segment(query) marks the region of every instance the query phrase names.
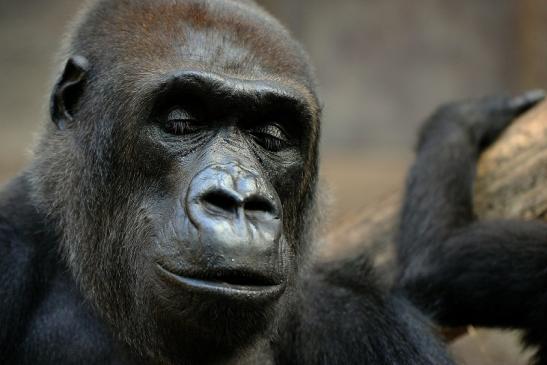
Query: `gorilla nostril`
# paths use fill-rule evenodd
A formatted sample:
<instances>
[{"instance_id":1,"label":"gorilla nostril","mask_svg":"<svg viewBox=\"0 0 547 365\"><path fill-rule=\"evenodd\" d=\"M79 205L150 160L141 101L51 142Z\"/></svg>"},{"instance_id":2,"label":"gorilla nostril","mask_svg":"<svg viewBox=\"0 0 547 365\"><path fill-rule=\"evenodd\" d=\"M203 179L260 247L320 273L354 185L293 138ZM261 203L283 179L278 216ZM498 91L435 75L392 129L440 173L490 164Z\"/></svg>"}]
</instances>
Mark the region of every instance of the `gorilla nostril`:
<instances>
[{"instance_id":1,"label":"gorilla nostril","mask_svg":"<svg viewBox=\"0 0 547 365\"><path fill-rule=\"evenodd\" d=\"M239 198L223 190L212 190L202 195L200 199L201 203L208 207L208 208L216 211L220 211L234 213L236 212L238 207L241 206L241 202Z\"/></svg>"},{"instance_id":2,"label":"gorilla nostril","mask_svg":"<svg viewBox=\"0 0 547 365\"><path fill-rule=\"evenodd\" d=\"M274 204L267 199L263 197L259 196L252 196L245 200L244 205L244 210L251 213L253 212L260 213L258 212L264 213L268 213L272 215L277 215L277 210Z\"/></svg>"}]
</instances>

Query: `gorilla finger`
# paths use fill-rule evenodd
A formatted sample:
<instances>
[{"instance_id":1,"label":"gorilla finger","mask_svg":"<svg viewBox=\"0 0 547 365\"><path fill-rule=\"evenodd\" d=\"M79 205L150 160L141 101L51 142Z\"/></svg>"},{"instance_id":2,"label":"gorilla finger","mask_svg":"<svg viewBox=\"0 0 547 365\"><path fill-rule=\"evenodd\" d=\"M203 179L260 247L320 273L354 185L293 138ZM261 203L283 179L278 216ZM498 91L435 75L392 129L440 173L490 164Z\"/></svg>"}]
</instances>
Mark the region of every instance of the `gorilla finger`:
<instances>
[{"instance_id":1,"label":"gorilla finger","mask_svg":"<svg viewBox=\"0 0 547 365\"><path fill-rule=\"evenodd\" d=\"M518 115L511 106L512 98L504 95L500 95L498 96L493 96L480 99L477 105L482 112L479 114L482 118L475 120L474 128L475 136L480 152L495 142L503 132L513 121Z\"/></svg>"},{"instance_id":2,"label":"gorilla finger","mask_svg":"<svg viewBox=\"0 0 547 365\"><path fill-rule=\"evenodd\" d=\"M545 98L545 91L541 90L532 90L515 97L511 97L503 95L487 97L480 99L477 104L478 108L483 111L483 118L478 129L482 129L482 133L487 141L492 141L519 116L533 107L539 102Z\"/></svg>"},{"instance_id":3,"label":"gorilla finger","mask_svg":"<svg viewBox=\"0 0 547 365\"><path fill-rule=\"evenodd\" d=\"M547 93L543 90L539 89L537 90L531 90L513 98L509 101L508 106L514 114L516 116L517 116L531 109L540 102L545 99Z\"/></svg>"}]
</instances>

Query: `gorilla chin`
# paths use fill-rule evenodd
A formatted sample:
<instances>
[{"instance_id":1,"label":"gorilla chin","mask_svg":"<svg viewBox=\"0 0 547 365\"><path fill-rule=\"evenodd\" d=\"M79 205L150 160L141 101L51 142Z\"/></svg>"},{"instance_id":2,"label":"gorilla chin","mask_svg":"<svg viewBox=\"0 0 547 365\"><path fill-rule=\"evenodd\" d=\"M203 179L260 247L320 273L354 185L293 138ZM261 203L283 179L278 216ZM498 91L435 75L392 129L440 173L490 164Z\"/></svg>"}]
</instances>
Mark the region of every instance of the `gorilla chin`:
<instances>
[{"instance_id":1,"label":"gorilla chin","mask_svg":"<svg viewBox=\"0 0 547 365\"><path fill-rule=\"evenodd\" d=\"M151 302L157 304L155 312L162 329L172 326L169 331L171 338L187 338L189 333L194 340L188 345L184 345L184 356L188 357L193 348L205 346L219 354L254 342L253 338L272 329L280 315L284 312L289 275L286 266L292 263L285 256L287 243L280 232L281 224L270 220L281 221L270 213L245 212L243 198L240 204L225 197L223 202L216 201L216 206L209 202L193 208L202 211L194 217L196 223L190 222L184 235L196 240L186 244L179 241L168 246L180 248L175 256L158 255L154 272L158 279L153 287ZM251 229L261 225L263 234L268 223L276 228L268 242L263 236L256 241L245 227ZM228 225L244 232L224 232L222 226L228 219ZM178 342L172 346L179 349L182 343ZM230 195L237 196L236 192L227 189ZM231 341L218 341L228 336ZM216 195L221 190L216 186Z\"/></svg>"}]
</instances>

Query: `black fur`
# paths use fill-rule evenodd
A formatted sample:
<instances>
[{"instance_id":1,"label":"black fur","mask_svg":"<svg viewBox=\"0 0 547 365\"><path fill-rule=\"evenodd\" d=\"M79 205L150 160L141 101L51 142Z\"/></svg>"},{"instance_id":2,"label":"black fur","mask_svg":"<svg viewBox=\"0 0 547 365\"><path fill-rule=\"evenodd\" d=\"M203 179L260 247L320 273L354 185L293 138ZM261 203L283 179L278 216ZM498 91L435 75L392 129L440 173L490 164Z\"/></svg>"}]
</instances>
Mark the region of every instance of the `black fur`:
<instances>
[{"instance_id":1,"label":"black fur","mask_svg":"<svg viewBox=\"0 0 547 365\"><path fill-rule=\"evenodd\" d=\"M301 279L294 307L282 324L282 335L280 341L274 344L277 364L374 364L382 365L395 364L453 364L440 343L432 334L432 328L427 319L402 296L381 284L366 255L315 264L314 268Z\"/></svg>"},{"instance_id":2,"label":"black fur","mask_svg":"<svg viewBox=\"0 0 547 365\"><path fill-rule=\"evenodd\" d=\"M450 364L441 345L436 341L422 316L403 298L379 284L366 259L309 264L312 224L315 219L319 128L320 116L313 73L304 52L279 23L252 2L224 0L99 0L81 17L65 51L67 60L52 93L51 120L43 132L31 166L1 191L0 201L0 364L195 364L200 363L323 364ZM239 239L213 236L218 223L191 220L188 198L194 179L219 161L234 163L231 179L239 179L243 171L253 171L254 194L263 194L254 208L254 228L261 218L269 224L282 217L282 233L274 240L276 251L263 249L264 240L233 250ZM180 279L188 266L204 275L196 279L215 280L232 256L242 260L245 269L254 270L276 258L262 273L272 280L282 276L284 290L278 298L261 301L249 299L252 294L211 294L167 285L157 274L158 263L169 262ZM199 116L215 116L172 129L164 119L179 102ZM270 112L285 126L286 136L268 135ZM225 195L219 208L239 202ZM227 211L223 211L221 225L229 221ZM210 175L225 178L226 171ZM278 198L283 212L276 211ZM250 256L238 256L243 249Z\"/></svg>"},{"instance_id":3,"label":"black fur","mask_svg":"<svg viewBox=\"0 0 547 365\"><path fill-rule=\"evenodd\" d=\"M452 104L441 108L424 124L417 149L417 159L409 175L398 243L398 252L401 269L399 284L414 302L433 316L440 324L448 326L462 326L469 325L523 329L527 331L526 341L527 345L541 345L536 357L536 364L547 364L545 352L547 338L543 333L547 326L545 311L547 304L542 287L547 284L547 224L537 221L477 221L474 215L472 197L475 166L481 151L492 142L513 119L543 98L543 92L530 92L516 98L495 97Z\"/></svg>"}]
</instances>

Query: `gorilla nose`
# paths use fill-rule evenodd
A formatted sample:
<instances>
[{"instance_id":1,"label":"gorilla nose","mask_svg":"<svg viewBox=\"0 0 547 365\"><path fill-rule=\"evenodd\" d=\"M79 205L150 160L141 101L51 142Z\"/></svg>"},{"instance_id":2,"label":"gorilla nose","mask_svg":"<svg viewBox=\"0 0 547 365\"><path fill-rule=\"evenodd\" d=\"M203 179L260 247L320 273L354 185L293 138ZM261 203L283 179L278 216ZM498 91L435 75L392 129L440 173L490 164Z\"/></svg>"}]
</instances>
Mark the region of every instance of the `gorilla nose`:
<instances>
[{"instance_id":1,"label":"gorilla nose","mask_svg":"<svg viewBox=\"0 0 547 365\"><path fill-rule=\"evenodd\" d=\"M261 217L267 219L272 217L275 219L278 214L278 209L273 202L266 197L257 193L246 196L242 196L236 191L219 187L206 192L199 198L203 207L209 214L229 217L234 215L234 219L239 214L243 214L249 217Z\"/></svg>"},{"instance_id":2,"label":"gorilla nose","mask_svg":"<svg viewBox=\"0 0 547 365\"><path fill-rule=\"evenodd\" d=\"M224 261L245 262L267 261L278 254L278 243L282 229L281 219L282 211L279 199L271 184L257 171L244 167L237 163L217 164L209 166L197 174L191 181L186 199L186 206L189 218L198 231L202 249L210 251L209 254Z\"/></svg>"}]
</instances>

